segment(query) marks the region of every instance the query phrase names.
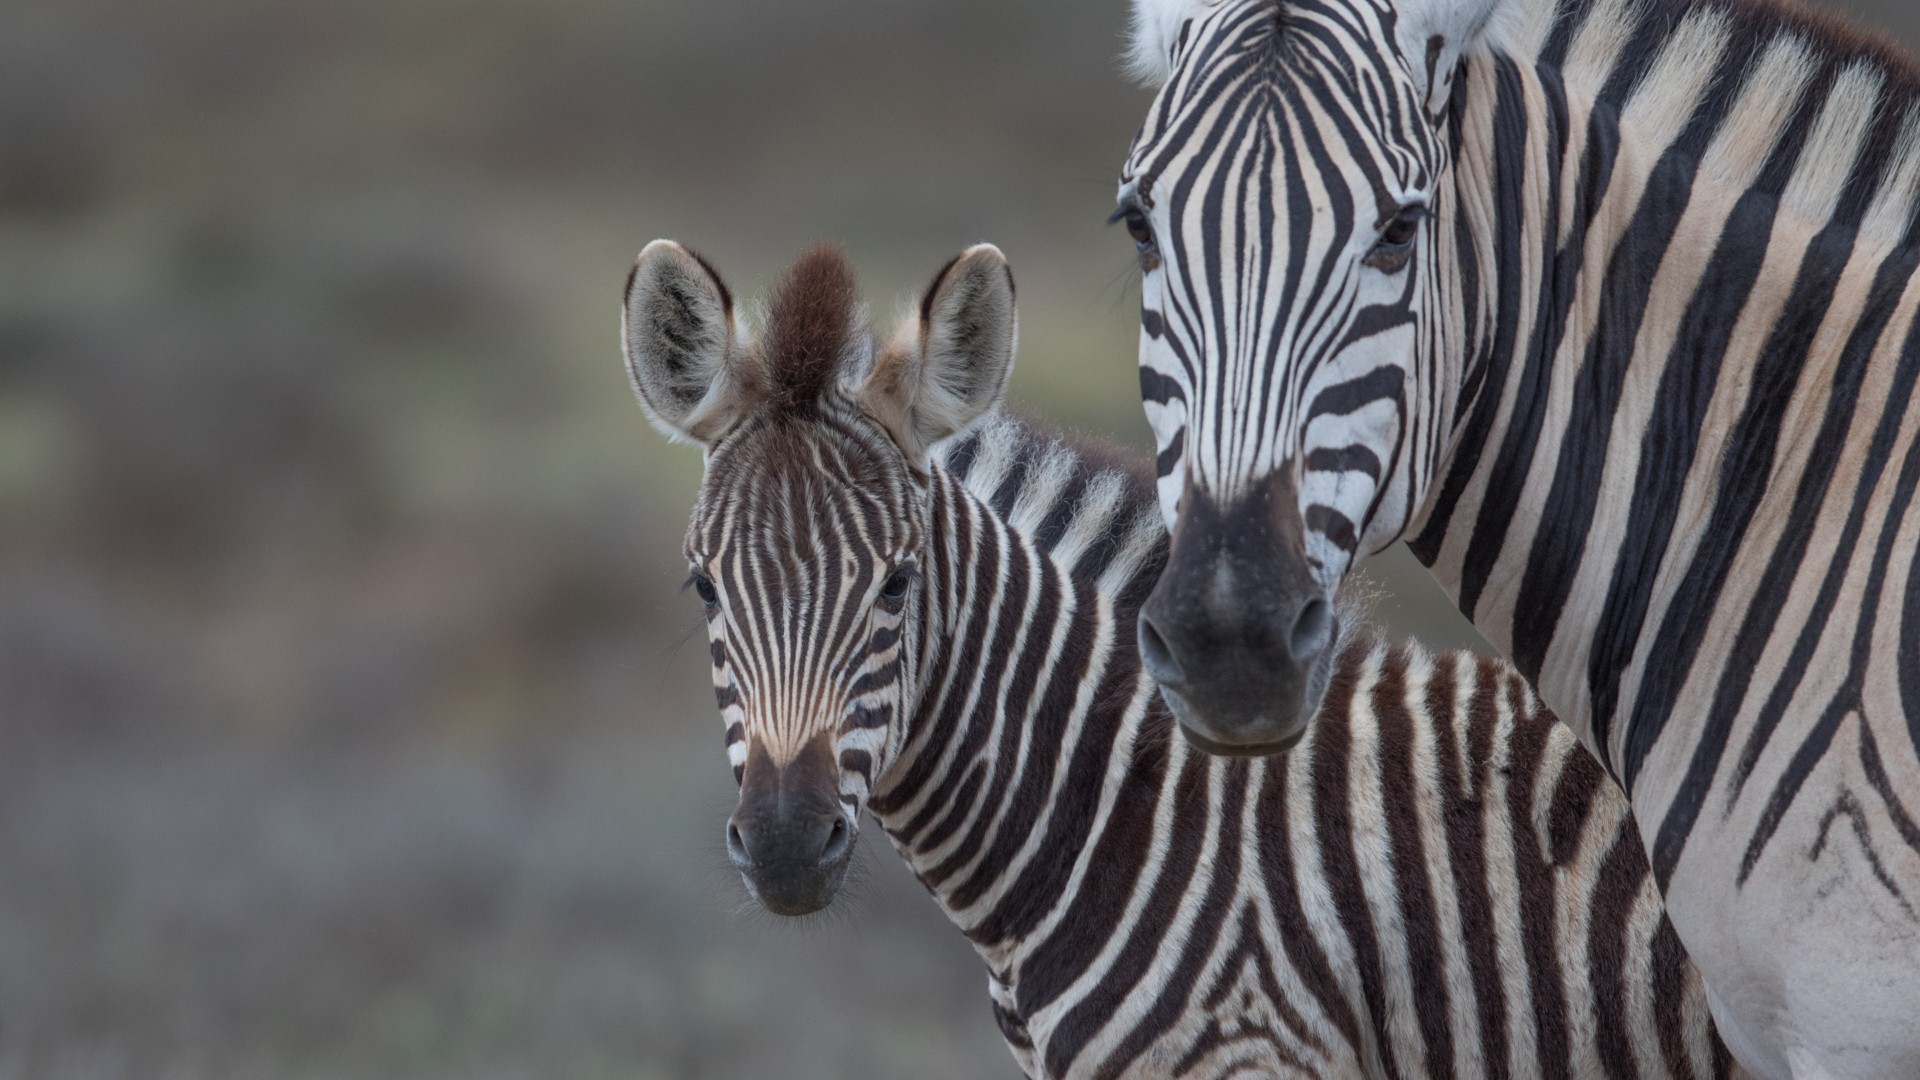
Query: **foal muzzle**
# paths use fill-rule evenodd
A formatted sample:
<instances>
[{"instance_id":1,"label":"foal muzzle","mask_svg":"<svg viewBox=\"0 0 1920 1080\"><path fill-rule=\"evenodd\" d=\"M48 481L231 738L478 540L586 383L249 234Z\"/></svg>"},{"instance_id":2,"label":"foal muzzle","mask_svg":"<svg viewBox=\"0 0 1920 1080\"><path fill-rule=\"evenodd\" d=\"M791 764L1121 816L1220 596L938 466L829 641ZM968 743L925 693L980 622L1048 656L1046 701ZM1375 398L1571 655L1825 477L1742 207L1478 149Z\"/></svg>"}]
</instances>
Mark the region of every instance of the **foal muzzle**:
<instances>
[{"instance_id":1,"label":"foal muzzle","mask_svg":"<svg viewBox=\"0 0 1920 1080\"><path fill-rule=\"evenodd\" d=\"M853 829L838 797L838 774L825 734L810 741L792 760L778 765L758 743L751 746L742 779L740 801L726 828L727 853L753 895L771 913L790 916L809 914L828 906L844 882L853 851Z\"/></svg>"}]
</instances>

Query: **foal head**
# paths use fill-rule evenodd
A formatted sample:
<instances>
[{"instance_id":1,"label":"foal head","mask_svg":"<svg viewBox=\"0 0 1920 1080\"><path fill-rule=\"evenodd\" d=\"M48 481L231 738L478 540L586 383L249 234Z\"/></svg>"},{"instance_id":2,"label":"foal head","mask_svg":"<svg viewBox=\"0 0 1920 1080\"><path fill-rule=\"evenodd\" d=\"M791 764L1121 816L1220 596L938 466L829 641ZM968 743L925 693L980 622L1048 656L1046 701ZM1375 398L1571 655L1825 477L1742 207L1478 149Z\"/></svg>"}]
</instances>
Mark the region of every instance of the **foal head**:
<instances>
[{"instance_id":1,"label":"foal head","mask_svg":"<svg viewBox=\"0 0 1920 1080\"><path fill-rule=\"evenodd\" d=\"M903 742L901 728L915 703L921 631L929 598L923 577L932 526L928 457L932 445L964 429L998 402L1010 374L1016 329L1013 282L1001 252L987 244L971 248L945 265L894 339L878 343L867 329L851 271L838 249L822 246L807 251L775 289L757 341L735 311L732 295L709 263L675 243L657 240L642 252L629 280L623 313L623 340L629 374L646 413L669 438L696 442L705 451L705 473L685 541L692 587L705 606L716 693L740 797L726 831L728 853L755 897L775 914L803 915L828 905L844 879L864 802Z\"/></svg>"}]
</instances>

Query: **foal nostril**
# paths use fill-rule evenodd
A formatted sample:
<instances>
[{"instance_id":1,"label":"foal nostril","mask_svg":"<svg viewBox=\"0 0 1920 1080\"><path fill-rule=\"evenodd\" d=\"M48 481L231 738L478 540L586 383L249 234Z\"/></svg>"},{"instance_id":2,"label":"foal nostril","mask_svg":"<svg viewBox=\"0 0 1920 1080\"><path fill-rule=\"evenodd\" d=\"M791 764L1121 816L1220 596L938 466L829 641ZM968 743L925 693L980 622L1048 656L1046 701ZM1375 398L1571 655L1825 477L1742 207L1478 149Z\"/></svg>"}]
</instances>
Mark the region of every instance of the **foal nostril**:
<instances>
[{"instance_id":1,"label":"foal nostril","mask_svg":"<svg viewBox=\"0 0 1920 1080\"><path fill-rule=\"evenodd\" d=\"M1329 643L1332 627L1331 606L1323 599L1314 599L1303 608L1294 625L1289 638L1289 651L1292 659L1298 662L1304 662L1320 654Z\"/></svg>"},{"instance_id":2,"label":"foal nostril","mask_svg":"<svg viewBox=\"0 0 1920 1080\"><path fill-rule=\"evenodd\" d=\"M1139 648L1144 669L1151 678L1162 685L1178 685L1184 678L1184 672L1163 637L1153 625L1149 616L1143 611L1137 620Z\"/></svg>"},{"instance_id":3,"label":"foal nostril","mask_svg":"<svg viewBox=\"0 0 1920 1080\"><path fill-rule=\"evenodd\" d=\"M820 856L821 865L831 865L845 858L850 852L852 834L843 818L836 817L829 832Z\"/></svg>"},{"instance_id":4,"label":"foal nostril","mask_svg":"<svg viewBox=\"0 0 1920 1080\"><path fill-rule=\"evenodd\" d=\"M726 846L729 859L740 870L748 870L753 864L753 859L744 836L734 821L729 821L726 830Z\"/></svg>"}]
</instances>

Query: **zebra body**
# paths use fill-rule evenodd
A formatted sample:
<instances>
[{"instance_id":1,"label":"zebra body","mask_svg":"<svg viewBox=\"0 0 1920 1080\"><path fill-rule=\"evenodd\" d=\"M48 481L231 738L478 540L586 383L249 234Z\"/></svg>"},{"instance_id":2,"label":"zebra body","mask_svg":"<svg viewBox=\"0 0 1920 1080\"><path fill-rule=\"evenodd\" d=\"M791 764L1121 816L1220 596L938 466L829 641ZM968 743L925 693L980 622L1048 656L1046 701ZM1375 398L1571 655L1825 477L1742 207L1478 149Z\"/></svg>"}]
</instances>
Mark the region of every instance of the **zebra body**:
<instances>
[{"instance_id":1,"label":"zebra body","mask_svg":"<svg viewBox=\"0 0 1920 1080\"><path fill-rule=\"evenodd\" d=\"M1145 474L996 414L973 424L999 400L1011 360L1011 284L999 309L997 252L976 248L937 278L914 325L892 347L840 340L846 374L807 387L814 400L797 406L781 322L855 325L808 307L851 300L806 279L844 273L809 255L774 300L766 354L710 376L738 417L675 405L671 380L694 364L682 343L722 338L689 312L727 323L731 300L713 277L706 305L694 289L712 271L671 249L648 248L628 299L628 350L643 400L657 420L707 447L707 470L687 540L696 584L708 606L716 691L743 795L728 837L750 889L776 911L807 910L831 901L841 847L811 809L824 805L849 836L866 809L987 964L994 1012L1021 1067L1033 1077L1725 1077L1735 1068L1713 1032L1702 987L1664 916L1621 795L1506 664L1359 641L1342 648L1320 726L1286 758L1230 761L1197 751L1179 736L1134 648L1134 614L1160 572L1168 543ZM920 401L930 388L960 389L967 404L929 423L887 422L883 391ZM769 818L769 800L805 825ZM806 833L782 850L769 837ZM942 360L942 342L971 343Z\"/></svg>"},{"instance_id":2,"label":"zebra body","mask_svg":"<svg viewBox=\"0 0 1920 1080\"><path fill-rule=\"evenodd\" d=\"M1711 1030L1703 989L1665 919L1623 797L1568 730L1554 722L1515 671L1494 660L1357 641L1342 649L1317 725L1287 756L1234 760L1201 753L1179 736L1133 654L1132 615L1157 573L1165 532L1136 481L1121 522L1112 520L1113 478L1088 473L1073 450L997 418L956 442L934 475L936 516L974 534L956 548L1009 568L995 589L973 591L930 638L954 651L930 657L923 671L962 666L906 725L907 752L880 781L869 808L912 868L989 963L994 1007L1017 1057L1032 1077L1478 1077L1727 1076L1732 1065ZM996 692L992 666L967 666L963 647L1011 594L1031 589L1061 596L1054 624L1023 622L1028 648L1005 658L1012 669L1056 637L1097 643L1086 655L1052 654L1048 682L1076 686L1085 708L1047 716L1030 697ZM965 796L972 774L1029 775L1041 769L1037 793ZM1089 547L1073 543L1118 525L1132 532ZM958 700L998 702L998 708L947 711ZM936 571L963 581L970 568L940 563ZM1035 534L1065 510L1058 533ZM1023 584L1019 568L1046 567Z\"/></svg>"},{"instance_id":3,"label":"zebra body","mask_svg":"<svg viewBox=\"0 0 1920 1080\"><path fill-rule=\"evenodd\" d=\"M1301 651L1291 687L1301 710L1246 716L1194 641L1223 625L1202 589L1228 579L1284 631L1354 563L1403 535L1465 611L1626 787L1675 925L1709 982L1723 1033L1745 1065L1763 1077L1920 1077L1920 621L1920 394L1920 223L1920 69L1890 48L1795 6L1748 0L1138 0L1135 62L1162 87L1123 170L1121 204L1144 264L1142 389L1161 447L1161 503L1178 530L1166 580L1146 609L1162 652L1148 654L1188 723L1229 744L1296 734L1333 654ZM1240 670L1260 672L1275 653L1254 643Z\"/></svg>"}]
</instances>

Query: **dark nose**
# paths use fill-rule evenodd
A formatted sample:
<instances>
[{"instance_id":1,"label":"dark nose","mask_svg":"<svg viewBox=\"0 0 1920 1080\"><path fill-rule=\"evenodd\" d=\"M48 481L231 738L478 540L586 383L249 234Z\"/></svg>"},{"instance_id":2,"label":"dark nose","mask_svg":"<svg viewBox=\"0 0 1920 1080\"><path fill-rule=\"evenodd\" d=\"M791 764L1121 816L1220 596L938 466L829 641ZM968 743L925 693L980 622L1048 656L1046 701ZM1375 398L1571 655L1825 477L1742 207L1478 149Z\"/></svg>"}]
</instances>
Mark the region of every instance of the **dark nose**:
<instances>
[{"instance_id":1,"label":"dark nose","mask_svg":"<svg viewBox=\"0 0 1920 1080\"><path fill-rule=\"evenodd\" d=\"M743 819L738 814L728 822L726 841L728 856L737 869L746 872L784 862L830 864L845 858L850 853L852 838L843 815L836 810L822 814L801 812L783 817Z\"/></svg>"},{"instance_id":2,"label":"dark nose","mask_svg":"<svg viewBox=\"0 0 1920 1080\"><path fill-rule=\"evenodd\" d=\"M1211 626L1196 632L1186 627L1179 640L1191 650L1195 636L1232 637L1237 621L1241 626L1237 641L1225 641L1227 647L1271 648L1274 641L1284 642L1286 657L1296 664L1312 663L1325 649L1332 637L1333 619L1330 605L1318 596L1294 598L1300 602L1284 606L1292 610L1273 612L1268 626L1246 617L1252 613L1230 609L1214 612ZM1186 666L1181 663L1176 649L1155 623L1156 617L1173 621L1166 609L1177 606L1174 601L1144 608L1138 621L1139 645L1148 674L1162 685L1178 689L1187 683Z\"/></svg>"},{"instance_id":3,"label":"dark nose","mask_svg":"<svg viewBox=\"0 0 1920 1080\"><path fill-rule=\"evenodd\" d=\"M1225 507L1192 486L1185 492L1166 569L1139 614L1138 633L1142 662L1192 743L1212 753L1247 755L1277 752L1297 743L1319 702L1331 671L1338 618L1306 559L1298 500L1291 480L1284 471L1273 474L1254 494Z\"/></svg>"},{"instance_id":4,"label":"dark nose","mask_svg":"<svg viewBox=\"0 0 1920 1080\"><path fill-rule=\"evenodd\" d=\"M753 743L742 777L740 802L726 829L727 854L759 902L774 914L801 915L820 910L833 901L851 861L854 831L840 804L838 777L827 732L811 740L789 762L776 763L761 743Z\"/></svg>"}]
</instances>

